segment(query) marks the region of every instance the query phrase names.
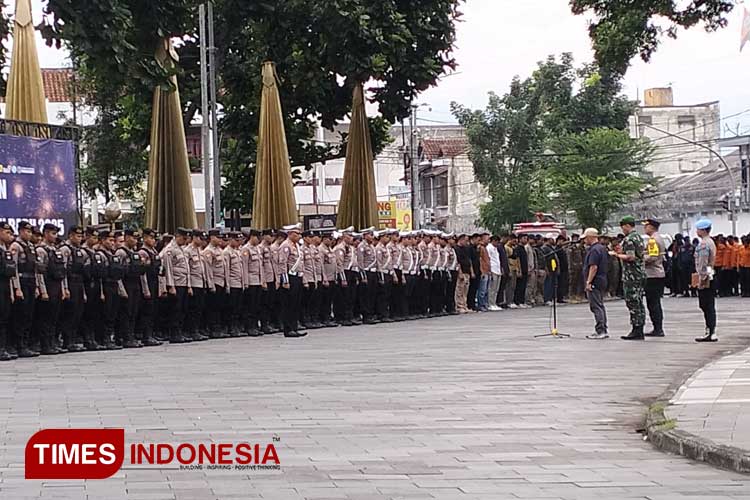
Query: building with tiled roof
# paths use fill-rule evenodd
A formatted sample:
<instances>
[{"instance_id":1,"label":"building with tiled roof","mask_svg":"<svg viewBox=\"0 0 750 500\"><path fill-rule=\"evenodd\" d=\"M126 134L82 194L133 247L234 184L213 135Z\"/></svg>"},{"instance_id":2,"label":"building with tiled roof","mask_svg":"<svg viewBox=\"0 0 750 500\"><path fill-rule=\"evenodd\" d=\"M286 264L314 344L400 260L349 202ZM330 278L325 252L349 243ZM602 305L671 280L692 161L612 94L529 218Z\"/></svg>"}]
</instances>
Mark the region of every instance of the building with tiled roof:
<instances>
[{"instance_id":1,"label":"building with tiled roof","mask_svg":"<svg viewBox=\"0 0 750 500\"><path fill-rule=\"evenodd\" d=\"M69 68L45 68L41 70L45 94L47 101L53 103L72 102L75 98L72 85L73 81L73 70Z\"/></svg>"},{"instance_id":2,"label":"building with tiled roof","mask_svg":"<svg viewBox=\"0 0 750 500\"><path fill-rule=\"evenodd\" d=\"M52 103L71 103L74 98L72 86L73 78L73 70L69 68L41 68L44 91L47 102ZM0 102L5 102L5 96L0 96Z\"/></svg>"},{"instance_id":3,"label":"building with tiled roof","mask_svg":"<svg viewBox=\"0 0 750 500\"><path fill-rule=\"evenodd\" d=\"M421 140L422 154L427 160L432 160L442 158L454 158L467 152L469 148L468 139L464 136L458 137L425 138Z\"/></svg>"}]
</instances>

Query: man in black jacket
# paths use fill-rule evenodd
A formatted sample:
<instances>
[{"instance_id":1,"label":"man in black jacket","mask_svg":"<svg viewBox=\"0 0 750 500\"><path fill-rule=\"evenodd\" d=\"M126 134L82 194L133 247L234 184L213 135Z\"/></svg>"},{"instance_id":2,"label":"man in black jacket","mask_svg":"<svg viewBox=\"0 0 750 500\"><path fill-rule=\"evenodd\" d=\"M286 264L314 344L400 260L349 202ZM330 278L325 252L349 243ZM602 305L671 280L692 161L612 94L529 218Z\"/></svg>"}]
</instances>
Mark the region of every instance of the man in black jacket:
<instances>
[{"instance_id":1,"label":"man in black jacket","mask_svg":"<svg viewBox=\"0 0 750 500\"><path fill-rule=\"evenodd\" d=\"M504 309L511 305L507 303L505 297L505 290L508 285L508 282L510 278L510 270L508 256L505 247L509 239L509 236L507 233L501 234L499 243L496 245L501 266L501 281L497 301L497 305Z\"/></svg>"},{"instance_id":2,"label":"man in black jacket","mask_svg":"<svg viewBox=\"0 0 750 500\"><path fill-rule=\"evenodd\" d=\"M470 259L473 272L469 283L469 287L467 295L467 305L470 310L478 310L476 299L480 276L481 278L480 259L480 253L478 247L480 235L477 233L471 235L468 248L468 254Z\"/></svg>"},{"instance_id":3,"label":"man in black jacket","mask_svg":"<svg viewBox=\"0 0 750 500\"><path fill-rule=\"evenodd\" d=\"M528 242L528 237L525 235L520 235L519 242L514 248L512 258L518 259L521 273L516 282L514 297L514 304L519 308L529 308L526 304L526 289L529 277L528 256L526 252L525 246Z\"/></svg>"},{"instance_id":4,"label":"man in black jacket","mask_svg":"<svg viewBox=\"0 0 750 500\"><path fill-rule=\"evenodd\" d=\"M557 236L557 254L559 266L559 275L557 283L557 299L558 303L566 303L566 298L569 292L569 288L570 272L567 251L568 242L566 237L562 235Z\"/></svg>"},{"instance_id":5,"label":"man in black jacket","mask_svg":"<svg viewBox=\"0 0 750 500\"><path fill-rule=\"evenodd\" d=\"M473 272L470 255L469 239L464 233L458 236L456 248L455 249L458 265L458 272L454 300L455 298L456 311L462 314L470 312L467 306L467 299L469 284L472 278Z\"/></svg>"}]
</instances>

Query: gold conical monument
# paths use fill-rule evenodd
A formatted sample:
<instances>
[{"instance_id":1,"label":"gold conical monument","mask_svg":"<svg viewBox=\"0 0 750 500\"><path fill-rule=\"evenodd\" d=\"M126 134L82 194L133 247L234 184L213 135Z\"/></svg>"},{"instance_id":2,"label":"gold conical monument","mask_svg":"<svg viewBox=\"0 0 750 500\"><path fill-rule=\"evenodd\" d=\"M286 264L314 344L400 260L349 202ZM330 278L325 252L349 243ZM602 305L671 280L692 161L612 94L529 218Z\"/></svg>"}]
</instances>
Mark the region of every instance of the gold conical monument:
<instances>
[{"instance_id":1,"label":"gold conical monument","mask_svg":"<svg viewBox=\"0 0 750 500\"><path fill-rule=\"evenodd\" d=\"M378 227L378 214L376 188L372 151L368 120L366 115L363 88L362 84L356 84L353 94L352 115L349 131L341 199L338 207L337 226L341 228L352 226L358 230L370 227Z\"/></svg>"},{"instance_id":2,"label":"gold conical monument","mask_svg":"<svg viewBox=\"0 0 750 500\"><path fill-rule=\"evenodd\" d=\"M173 234L178 227L193 228L197 227L197 220L194 206L191 180L182 111L176 76L171 76L170 81L172 88L166 90L158 87L154 90L153 101L148 183L146 201L146 225L159 231ZM177 65L178 57L169 39L164 39L157 48L156 59L164 67Z\"/></svg>"},{"instance_id":3,"label":"gold conical monument","mask_svg":"<svg viewBox=\"0 0 750 500\"><path fill-rule=\"evenodd\" d=\"M262 68L262 87L260 121L258 141L252 220L252 227L256 229L274 228L278 229L284 226L298 223L298 218L286 138L274 62L264 62Z\"/></svg>"}]
</instances>

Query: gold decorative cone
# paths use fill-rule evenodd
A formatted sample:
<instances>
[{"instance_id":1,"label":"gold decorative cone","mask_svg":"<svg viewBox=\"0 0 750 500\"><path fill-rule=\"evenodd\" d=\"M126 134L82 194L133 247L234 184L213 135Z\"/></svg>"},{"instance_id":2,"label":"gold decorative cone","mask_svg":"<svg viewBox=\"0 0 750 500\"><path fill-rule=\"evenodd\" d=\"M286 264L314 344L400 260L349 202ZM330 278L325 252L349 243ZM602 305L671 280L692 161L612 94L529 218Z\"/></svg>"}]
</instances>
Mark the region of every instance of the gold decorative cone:
<instances>
[{"instance_id":1,"label":"gold decorative cone","mask_svg":"<svg viewBox=\"0 0 750 500\"><path fill-rule=\"evenodd\" d=\"M163 89L159 87L154 90L153 101L148 183L146 202L146 225L159 231L173 234L177 227L193 228L197 227L197 220L193 201L192 188L182 112L176 77L172 76L171 81L173 89ZM156 59L164 67L177 64L178 57L169 40L165 38L156 51Z\"/></svg>"},{"instance_id":2,"label":"gold decorative cone","mask_svg":"<svg viewBox=\"0 0 750 500\"><path fill-rule=\"evenodd\" d=\"M357 84L354 89L351 121L349 131L343 182L341 197L338 208L337 226L342 228L352 226L358 230L370 227L378 227L378 214L376 188L372 149L368 122L365 109L363 88L361 84Z\"/></svg>"},{"instance_id":3,"label":"gold decorative cone","mask_svg":"<svg viewBox=\"0 0 750 500\"><path fill-rule=\"evenodd\" d=\"M263 87L262 91L259 134L257 152L252 220L252 227L256 229L277 228L298 223L298 218L288 151L274 63L264 62L262 68L262 77Z\"/></svg>"},{"instance_id":4,"label":"gold decorative cone","mask_svg":"<svg viewBox=\"0 0 750 500\"><path fill-rule=\"evenodd\" d=\"M10 71L7 84L5 119L12 120L47 124L46 102L42 78L35 41L35 29L32 21L30 0L17 0L14 22L13 39L13 48Z\"/></svg>"}]
</instances>

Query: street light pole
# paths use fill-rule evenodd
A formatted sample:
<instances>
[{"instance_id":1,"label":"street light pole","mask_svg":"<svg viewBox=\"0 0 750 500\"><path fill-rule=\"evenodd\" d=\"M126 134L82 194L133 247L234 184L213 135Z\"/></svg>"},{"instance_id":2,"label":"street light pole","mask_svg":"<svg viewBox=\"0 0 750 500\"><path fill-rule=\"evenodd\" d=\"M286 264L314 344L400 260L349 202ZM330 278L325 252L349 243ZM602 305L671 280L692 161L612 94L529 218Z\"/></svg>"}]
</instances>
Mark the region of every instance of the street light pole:
<instances>
[{"instance_id":1,"label":"street light pole","mask_svg":"<svg viewBox=\"0 0 750 500\"><path fill-rule=\"evenodd\" d=\"M212 127L213 179L213 208L214 220L217 225L223 222L222 214L221 195L221 168L220 151L219 128L217 114L217 107L216 50L214 34L214 24L213 1L207 2L208 46L208 56L210 87L210 110Z\"/></svg>"},{"instance_id":2,"label":"street light pole","mask_svg":"<svg viewBox=\"0 0 750 500\"><path fill-rule=\"evenodd\" d=\"M640 125L650 128L671 137L679 139L685 142L699 147L708 151L717 157L724 167L730 179L732 189L728 204L728 209L732 222L732 234L736 236L737 225L734 199L737 192L737 184L733 172L720 153L709 146L683 137L645 123L640 123Z\"/></svg>"},{"instance_id":3,"label":"street light pole","mask_svg":"<svg viewBox=\"0 0 750 500\"><path fill-rule=\"evenodd\" d=\"M213 216L211 206L211 201L212 197L210 152L209 135L209 119L208 80L207 54L206 31L206 5L202 3L199 7L200 72L201 82L201 150L202 154L201 163L203 171L204 185L204 200L205 204L204 217L204 226L207 230L213 227Z\"/></svg>"}]
</instances>

